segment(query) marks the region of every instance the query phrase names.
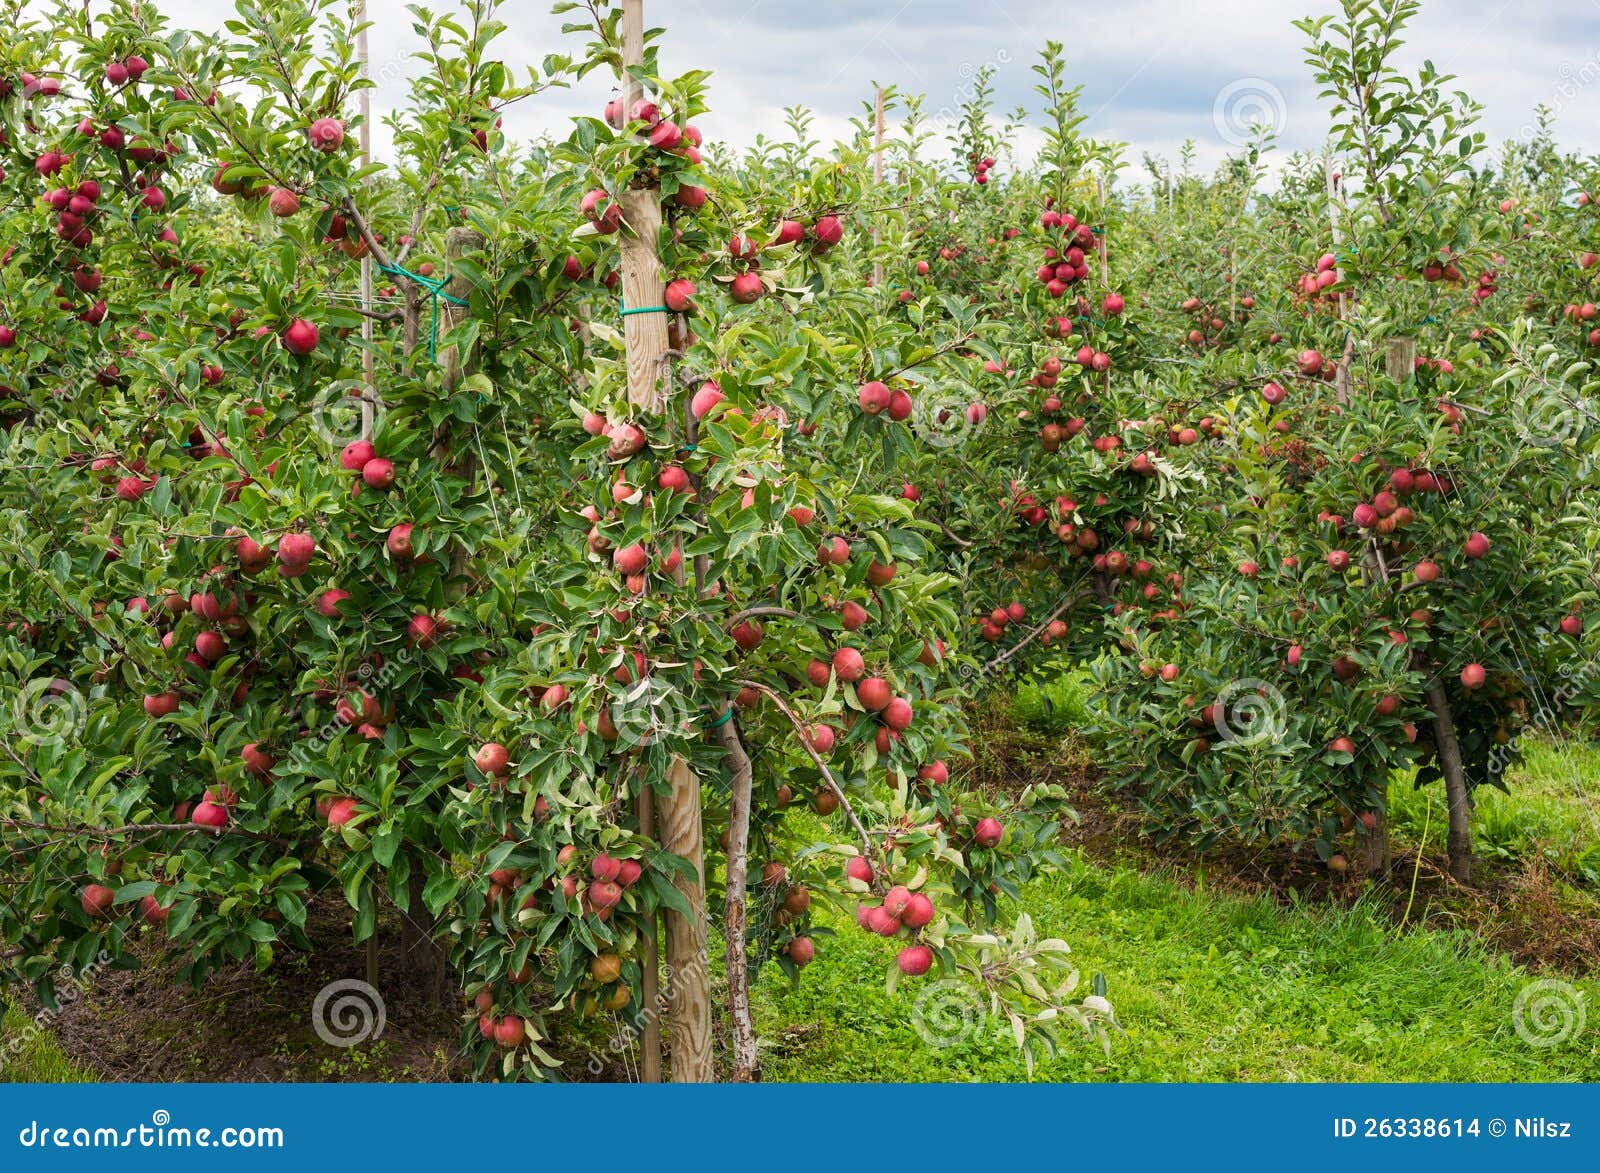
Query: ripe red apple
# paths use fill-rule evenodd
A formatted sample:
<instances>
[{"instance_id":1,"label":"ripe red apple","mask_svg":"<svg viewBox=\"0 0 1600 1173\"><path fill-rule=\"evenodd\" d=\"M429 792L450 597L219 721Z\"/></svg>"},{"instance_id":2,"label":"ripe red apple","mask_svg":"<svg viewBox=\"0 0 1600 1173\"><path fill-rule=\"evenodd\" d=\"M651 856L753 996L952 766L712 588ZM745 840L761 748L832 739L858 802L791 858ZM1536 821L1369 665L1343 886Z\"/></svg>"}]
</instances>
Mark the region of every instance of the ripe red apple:
<instances>
[{"instance_id":1,"label":"ripe red apple","mask_svg":"<svg viewBox=\"0 0 1600 1173\"><path fill-rule=\"evenodd\" d=\"M1319 352L1314 349L1307 349L1300 352L1297 358L1297 363L1300 373L1307 376L1313 376L1319 374L1323 367L1323 359Z\"/></svg>"},{"instance_id":2,"label":"ripe red apple","mask_svg":"<svg viewBox=\"0 0 1600 1173\"><path fill-rule=\"evenodd\" d=\"M848 563L850 558L850 548L847 542L843 537L835 535L824 539L818 550L818 561L823 564L829 564L842 566Z\"/></svg>"},{"instance_id":3,"label":"ripe red apple","mask_svg":"<svg viewBox=\"0 0 1600 1173\"><path fill-rule=\"evenodd\" d=\"M909 976L920 976L926 974L932 967L934 956L930 947L923 945L910 945L901 949L897 957L897 964L902 974Z\"/></svg>"},{"instance_id":4,"label":"ripe red apple","mask_svg":"<svg viewBox=\"0 0 1600 1173\"><path fill-rule=\"evenodd\" d=\"M1491 548L1491 543L1487 536L1480 532L1473 532L1463 545L1463 552L1467 557L1475 560L1485 557Z\"/></svg>"},{"instance_id":5,"label":"ripe red apple","mask_svg":"<svg viewBox=\"0 0 1600 1173\"><path fill-rule=\"evenodd\" d=\"M337 151L344 141L345 125L341 120L330 117L321 117L312 122L307 131L308 140L314 149L324 152Z\"/></svg>"},{"instance_id":6,"label":"ripe red apple","mask_svg":"<svg viewBox=\"0 0 1600 1173\"><path fill-rule=\"evenodd\" d=\"M163 927L168 919L169 909L163 907L153 895L148 895L142 898L140 905L140 916L148 925L158 928Z\"/></svg>"},{"instance_id":7,"label":"ripe red apple","mask_svg":"<svg viewBox=\"0 0 1600 1173\"><path fill-rule=\"evenodd\" d=\"M200 632L196 635L194 643L195 651L205 660L213 663L221 659L226 653L226 641L222 635L213 631L206 630Z\"/></svg>"},{"instance_id":8,"label":"ripe red apple","mask_svg":"<svg viewBox=\"0 0 1600 1173\"><path fill-rule=\"evenodd\" d=\"M1336 571L1344 571L1350 564L1350 556L1348 552L1341 549L1336 549L1329 552L1326 557L1327 566Z\"/></svg>"},{"instance_id":9,"label":"ripe red apple","mask_svg":"<svg viewBox=\"0 0 1600 1173\"><path fill-rule=\"evenodd\" d=\"M203 801L195 805L189 819L194 825L216 829L226 826L229 820L229 815L227 807L219 803Z\"/></svg>"},{"instance_id":10,"label":"ripe red apple","mask_svg":"<svg viewBox=\"0 0 1600 1173\"><path fill-rule=\"evenodd\" d=\"M276 763L274 758L263 750L259 743L252 742L245 745L241 752L241 757L248 772L257 777L264 778L268 776Z\"/></svg>"},{"instance_id":11,"label":"ripe red apple","mask_svg":"<svg viewBox=\"0 0 1600 1173\"><path fill-rule=\"evenodd\" d=\"M694 309L694 299L697 289L694 283L686 279L676 279L666 285L664 293L664 303L673 313L692 313Z\"/></svg>"},{"instance_id":12,"label":"ripe red apple","mask_svg":"<svg viewBox=\"0 0 1600 1173\"><path fill-rule=\"evenodd\" d=\"M730 285L730 296L738 304L752 304L760 299L764 292L764 286L758 273L746 272L735 277Z\"/></svg>"},{"instance_id":13,"label":"ripe red apple","mask_svg":"<svg viewBox=\"0 0 1600 1173\"><path fill-rule=\"evenodd\" d=\"M898 697L889 701L882 711L882 720L889 730L897 733L906 731L914 721L914 711L909 701Z\"/></svg>"},{"instance_id":14,"label":"ripe red apple","mask_svg":"<svg viewBox=\"0 0 1600 1173\"><path fill-rule=\"evenodd\" d=\"M1352 739L1342 736L1330 741L1327 746L1327 752L1334 753L1340 753L1353 756L1356 752L1356 747Z\"/></svg>"},{"instance_id":15,"label":"ripe red apple","mask_svg":"<svg viewBox=\"0 0 1600 1173\"><path fill-rule=\"evenodd\" d=\"M811 747L818 755L825 756L831 753L836 743L836 735L834 729L828 724L818 724L810 730L807 739Z\"/></svg>"},{"instance_id":16,"label":"ripe red apple","mask_svg":"<svg viewBox=\"0 0 1600 1173\"><path fill-rule=\"evenodd\" d=\"M505 746L492 742L484 745L477 750L474 756L474 763L480 772L491 779L501 777L509 763L509 753Z\"/></svg>"},{"instance_id":17,"label":"ripe red apple","mask_svg":"<svg viewBox=\"0 0 1600 1173\"><path fill-rule=\"evenodd\" d=\"M1477 663L1470 663L1461 672L1460 679L1464 688L1470 691L1479 688L1486 682L1487 674L1483 666Z\"/></svg>"},{"instance_id":18,"label":"ripe red apple","mask_svg":"<svg viewBox=\"0 0 1600 1173\"><path fill-rule=\"evenodd\" d=\"M648 553L642 545L636 543L616 550L613 555L613 564L617 571L624 575L633 575L642 574L648 566Z\"/></svg>"},{"instance_id":19,"label":"ripe red apple","mask_svg":"<svg viewBox=\"0 0 1600 1173\"><path fill-rule=\"evenodd\" d=\"M326 820L330 827L342 827L348 824L360 813L358 807L358 801L355 797L342 796L335 798L328 803L325 814Z\"/></svg>"},{"instance_id":20,"label":"ripe red apple","mask_svg":"<svg viewBox=\"0 0 1600 1173\"><path fill-rule=\"evenodd\" d=\"M1579 636L1583 630L1583 621L1580 615L1570 613L1561 620L1559 626L1562 633L1569 636Z\"/></svg>"},{"instance_id":21,"label":"ripe red apple","mask_svg":"<svg viewBox=\"0 0 1600 1173\"><path fill-rule=\"evenodd\" d=\"M144 696L143 707L147 715L153 718L159 718L177 711L180 705L180 696L175 690L162 693Z\"/></svg>"},{"instance_id":22,"label":"ripe red apple","mask_svg":"<svg viewBox=\"0 0 1600 1173\"><path fill-rule=\"evenodd\" d=\"M873 677L860 681L856 689L857 699L867 710L877 712L882 711L894 700L890 683L882 677ZM836 672L838 667L836 654ZM841 673L841 680L845 676Z\"/></svg>"},{"instance_id":23,"label":"ripe red apple","mask_svg":"<svg viewBox=\"0 0 1600 1173\"><path fill-rule=\"evenodd\" d=\"M1004 828L998 819L987 817L978 821L974 829L974 840L981 847L992 849L1000 844L1004 836Z\"/></svg>"},{"instance_id":24,"label":"ripe red apple","mask_svg":"<svg viewBox=\"0 0 1600 1173\"><path fill-rule=\"evenodd\" d=\"M851 879L870 884L872 880L872 869L868 860L862 856L853 856L848 860L845 870L847 876Z\"/></svg>"},{"instance_id":25,"label":"ripe red apple","mask_svg":"<svg viewBox=\"0 0 1600 1173\"><path fill-rule=\"evenodd\" d=\"M343 602L351 597L349 592L334 587L320 594L315 605L317 612L326 618L334 619L340 616L340 606Z\"/></svg>"},{"instance_id":26,"label":"ripe red apple","mask_svg":"<svg viewBox=\"0 0 1600 1173\"><path fill-rule=\"evenodd\" d=\"M106 919L111 915L115 902L115 893L111 888L98 884L89 884L81 891L80 902L84 914L94 919Z\"/></svg>"},{"instance_id":27,"label":"ripe red apple","mask_svg":"<svg viewBox=\"0 0 1600 1173\"><path fill-rule=\"evenodd\" d=\"M374 489L386 489L393 485L396 476L394 464L388 459L377 457L365 463L361 471L361 477L364 484Z\"/></svg>"},{"instance_id":28,"label":"ripe red apple","mask_svg":"<svg viewBox=\"0 0 1600 1173\"><path fill-rule=\"evenodd\" d=\"M314 351L320 341L320 330L314 323L302 318L295 318L282 333L281 338L282 346L292 354L299 356L308 355Z\"/></svg>"},{"instance_id":29,"label":"ripe red apple","mask_svg":"<svg viewBox=\"0 0 1600 1173\"><path fill-rule=\"evenodd\" d=\"M300 209L300 202L296 193L289 189L275 186L270 192L268 204L270 212L276 217L283 218L294 216Z\"/></svg>"},{"instance_id":30,"label":"ripe red apple","mask_svg":"<svg viewBox=\"0 0 1600 1173\"><path fill-rule=\"evenodd\" d=\"M503 1049L511 1050L520 1045L525 1039L525 1028L523 1019L517 1015L510 1015L495 1022L493 1028L493 1037L496 1044Z\"/></svg>"},{"instance_id":31,"label":"ripe red apple","mask_svg":"<svg viewBox=\"0 0 1600 1173\"><path fill-rule=\"evenodd\" d=\"M803 968L811 963L815 955L815 948L814 943L809 937L796 937L789 942L787 949L788 955L797 968Z\"/></svg>"},{"instance_id":32,"label":"ripe red apple","mask_svg":"<svg viewBox=\"0 0 1600 1173\"><path fill-rule=\"evenodd\" d=\"M889 408L892 397L890 389L881 381L871 381L861 386L858 393L858 403L862 411L874 415L880 414Z\"/></svg>"},{"instance_id":33,"label":"ripe red apple","mask_svg":"<svg viewBox=\"0 0 1600 1173\"><path fill-rule=\"evenodd\" d=\"M915 930L924 927L932 921L936 914L936 909L930 898L921 892L912 894L907 902L901 915L901 921L905 927Z\"/></svg>"},{"instance_id":34,"label":"ripe red apple","mask_svg":"<svg viewBox=\"0 0 1600 1173\"><path fill-rule=\"evenodd\" d=\"M340 452L340 466L344 471L360 472L365 465L376 456L373 444L368 440L362 438L347 445Z\"/></svg>"},{"instance_id":35,"label":"ripe red apple","mask_svg":"<svg viewBox=\"0 0 1600 1173\"><path fill-rule=\"evenodd\" d=\"M1441 570L1437 563L1427 560L1423 560L1416 564L1413 573L1415 580L1422 583L1433 583L1440 577Z\"/></svg>"},{"instance_id":36,"label":"ripe red apple","mask_svg":"<svg viewBox=\"0 0 1600 1173\"><path fill-rule=\"evenodd\" d=\"M697 390L691 399L690 407L692 413L696 419L703 419L715 406L723 401L725 397L718 383L714 381L707 381Z\"/></svg>"},{"instance_id":37,"label":"ripe red apple","mask_svg":"<svg viewBox=\"0 0 1600 1173\"><path fill-rule=\"evenodd\" d=\"M417 614L408 622L408 642L413 646L428 648L435 646L444 626L440 620L430 614Z\"/></svg>"},{"instance_id":38,"label":"ripe red apple","mask_svg":"<svg viewBox=\"0 0 1600 1173\"><path fill-rule=\"evenodd\" d=\"M280 538L277 547L277 559L280 565L287 567L304 566L310 562L315 554L316 542L308 533L290 532Z\"/></svg>"}]
</instances>

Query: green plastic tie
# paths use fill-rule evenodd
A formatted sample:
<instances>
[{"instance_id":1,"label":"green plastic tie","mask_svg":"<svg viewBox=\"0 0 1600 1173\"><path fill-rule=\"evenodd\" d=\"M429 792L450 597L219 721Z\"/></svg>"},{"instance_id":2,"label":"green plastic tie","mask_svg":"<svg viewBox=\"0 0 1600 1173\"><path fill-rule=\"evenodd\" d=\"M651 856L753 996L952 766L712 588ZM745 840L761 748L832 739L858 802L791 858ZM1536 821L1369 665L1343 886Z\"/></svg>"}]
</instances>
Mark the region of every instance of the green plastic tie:
<instances>
[{"instance_id":1,"label":"green plastic tie","mask_svg":"<svg viewBox=\"0 0 1600 1173\"><path fill-rule=\"evenodd\" d=\"M651 313L672 313L665 305L653 307L642 307L631 309L623 308L619 301L619 307L621 315L625 318L633 315Z\"/></svg>"},{"instance_id":2,"label":"green plastic tie","mask_svg":"<svg viewBox=\"0 0 1600 1173\"><path fill-rule=\"evenodd\" d=\"M445 288L452 279L450 275L434 280L413 272L401 266L379 263L379 270L389 275L409 280L427 290L431 299L431 315L429 356L431 361L436 361L439 312L438 301L442 298L454 305L465 307L471 303L445 292Z\"/></svg>"},{"instance_id":3,"label":"green plastic tie","mask_svg":"<svg viewBox=\"0 0 1600 1173\"><path fill-rule=\"evenodd\" d=\"M727 710L714 720L706 724L708 728L717 728L725 724L733 718L734 714L734 707L730 705Z\"/></svg>"}]
</instances>

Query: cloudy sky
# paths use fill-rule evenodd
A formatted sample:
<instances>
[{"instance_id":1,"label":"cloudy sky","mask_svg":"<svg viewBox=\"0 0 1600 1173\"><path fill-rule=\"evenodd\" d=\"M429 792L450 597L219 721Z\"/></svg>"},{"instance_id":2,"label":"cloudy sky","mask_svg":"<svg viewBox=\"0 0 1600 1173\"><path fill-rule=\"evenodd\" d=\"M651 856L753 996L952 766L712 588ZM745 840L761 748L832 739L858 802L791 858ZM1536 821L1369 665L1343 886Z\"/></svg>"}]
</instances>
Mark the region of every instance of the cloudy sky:
<instances>
[{"instance_id":1,"label":"cloudy sky","mask_svg":"<svg viewBox=\"0 0 1600 1173\"><path fill-rule=\"evenodd\" d=\"M1086 133L1127 142L1135 169L1144 150L1174 158L1185 138L1195 140L1200 167L1211 167L1230 149L1229 135L1261 111L1280 127L1282 148L1315 147L1327 131L1292 18L1328 12L1331 0L1126 0L1118 5L1071 0L806 0L646 0L646 20L669 29L662 50L667 72L710 68L714 111L701 122L707 135L747 146L758 134L783 137L783 108L799 103L817 112L817 138L839 137L877 82L927 94L929 111L956 110L976 69L993 64L1001 110L1023 103L1038 111L1030 67L1045 39L1065 42L1071 83L1082 83ZM1486 107L1483 125L1493 141L1526 133L1539 102L1557 109L1557 138L1569 148L1600 153L1600 3L1589 0L1425 0L1404 52L1411 63L1429 57ZM580 50L581 38L563 38L549 0L506 0L501 13L513 31L500 44L509 63L538 62L549 52ZM602 78L587 86L523 104L506 120L507 134L525 139L577 112L594 112L608 94ZM415 46L403 0L369 0L374 68L395 72ZM153 0L176 25L215 29L232 9L227 0ZM379 111L398 100L398 85L386 85L374 99Z\"/></svg>"}]
</instances>

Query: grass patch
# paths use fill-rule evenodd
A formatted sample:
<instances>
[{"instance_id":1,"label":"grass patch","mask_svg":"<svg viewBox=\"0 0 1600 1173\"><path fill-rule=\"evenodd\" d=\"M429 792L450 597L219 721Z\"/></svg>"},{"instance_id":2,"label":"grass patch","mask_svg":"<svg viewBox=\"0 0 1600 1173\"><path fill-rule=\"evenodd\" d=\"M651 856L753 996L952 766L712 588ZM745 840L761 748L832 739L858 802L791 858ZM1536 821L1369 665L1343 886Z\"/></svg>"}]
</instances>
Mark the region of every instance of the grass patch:
<instances>
[{"instance_id":1,"label":"grass patch","mask_svg":"<svg viewBox=\"0 0 1600 1173\"><path fill-rule=\"evenodd\" d=\"M46 1020L32 1020L0 996L0 1083L66 1083L93 1082L94 1076L77 1065L61 1051Z\"/></svg>"},{"instance_id":2,"label":"grass patch","mask_svg":"<svg viewBox=\"0 0 1600 1173\"><path fill-rule=\"evenodd\" d=\"M1517 1036L1512 1007L1531 977L1463 932L1391 929L1381 911L1362 902L1347 908L1286 907L1270 899L1223 895L1127 867L1105 868L1076 857L1067 871L1034 884L1026 904L1042 934L1061 935L1072 945L1084 975L1103 971L1126 1034L1115 1039L1109 1057L1090 1042L1075 1043L1037 1069L1036 1079L1051 1081L1458 1081L1600 1080L1600 1035L1592 1029L1557 1047L1537 1048ZM841 915L829 940L797 989L770 970L757 987L759 1031L769 1046L764 1059L767 1078L800 1081L1019 1081L1027 1075L1005 1028L975 1012L938 1024L958 1041L942 1048L925 1042L915 1023L919 983L905 982L894 999L882 992L894 945L860 932ZM1600 1014L1600 982L1577 981L1588 1008Z\"/></svg>"}]
</instances>

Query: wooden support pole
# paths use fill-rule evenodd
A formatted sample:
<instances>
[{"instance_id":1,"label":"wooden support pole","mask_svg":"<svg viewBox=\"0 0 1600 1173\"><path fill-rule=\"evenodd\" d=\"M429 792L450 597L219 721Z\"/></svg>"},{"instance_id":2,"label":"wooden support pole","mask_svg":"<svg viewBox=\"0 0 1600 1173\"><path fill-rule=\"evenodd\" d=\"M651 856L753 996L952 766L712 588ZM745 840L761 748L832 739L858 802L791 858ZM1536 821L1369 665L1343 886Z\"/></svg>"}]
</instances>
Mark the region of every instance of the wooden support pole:
<instances>
[{"instance_id":1,"label":"wooden support pole","mask_svg":"<svg viewBox=\"0 0 1600 1173\"><path fill-rule=\"evenodd\" d=\"M874 180L877 193L881 194L884 172L884 161L883 156L885 133L885 95L882 87L876 87L875 118ZM881 259L875 255L873 274L873 289L881 288L884 277ZM875 252L879 241L879 228L875 222L872 231L872 236Z\"/></svg>"},{"instance_id":2,"label":"wooden support pole","mask_svg":"<svg viewBox=\"0 0 1600 1173\"><path fill-rule=\"evenodd\" d=\"M703 829L699 780L683 758L675 758L668 767L668 792L659 799L660 846L690 862L692 875L676 881L690 909L689 915L669 910L665 916L666 957L671 974L668 990L668 1024L671 1030L671 1071L674 1082L709 1082L713 1079L710 983L707 938ZM650 185L618 194L624 220L621 239L623 306L629 310L663 306L664 284L658 249L662 220L659 191ZM655 414L666 424L671 406L671 370L666 313L632 313L624 318L629 400L634 409ZM643 0L623 0L624 107L630 110L641 89L628 70L644 63Z\"/></svg>"},{"instance_id":3,"label":"wooden support pole","mask_svg":"<svg viewBox=\"0 0 1600 1173\"><path fill-rule=\"evenodd\" d=\"M1397 383L1404 383L1412 377L1416 368L1417 343L1414 338L1395 337L1388 340L1386 355L1386 373L1391 380Z\"/></svg>"},{"instance_id":4,"label":"wooden support pole","mask_svg":"<svg viewBox=\"0 0 1600 1173\"><path fill-rule=\"evenodd\" d=\"M361 258L360 296L363 313L361 328L365 347L362 358L363 380L366 390L361 404L362 436L371 440L375 419L375 409L371 396L376 386L374 355L372 349L374 330L373 308L374 302L373 259L368 250ZM366 0L352 0L352 22L357 28L357 50L362 80L369 78L370 62L369 42L366 26ZM361 165L365 169L371 164L371 114L370 89L362 88L358 98L361 121L359 137ZM368 173L363 179L363 188L370 188L373 176Z\"/></svg>"},{"instance_id":5,"label":"wooden support pole","mask_svg":"<svg viewBox=\"0 0 1600 1173\"><path fill-rule=\"evenodd\" d=\"M645 930L640 1005L643 1016L641 1046L641 1081L647 1083L660 1083L662 1075L661 1013L659 1002L659 916L652 916ZM647 839L654 839L656 835L653 793L646 788L638 797L637 808L640 835Z\"/></svg>"}]
</instances>

